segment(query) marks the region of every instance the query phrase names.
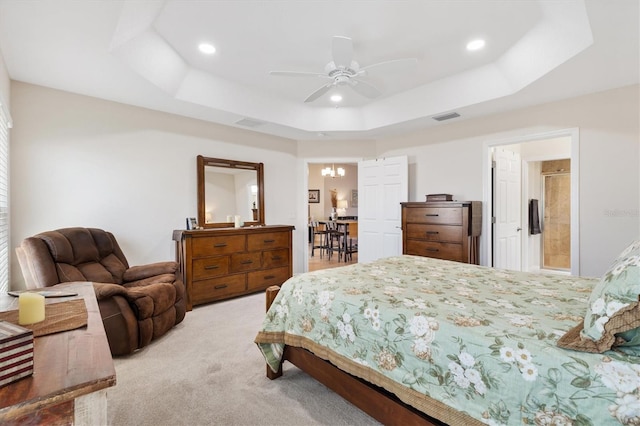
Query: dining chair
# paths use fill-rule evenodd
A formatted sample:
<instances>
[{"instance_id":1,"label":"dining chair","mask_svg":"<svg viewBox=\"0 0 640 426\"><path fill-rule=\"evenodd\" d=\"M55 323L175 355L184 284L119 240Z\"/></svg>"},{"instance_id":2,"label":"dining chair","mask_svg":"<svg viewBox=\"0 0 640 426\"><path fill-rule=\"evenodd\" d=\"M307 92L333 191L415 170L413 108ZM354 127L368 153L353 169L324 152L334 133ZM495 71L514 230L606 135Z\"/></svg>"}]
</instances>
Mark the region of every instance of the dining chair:
<instances>
[{"instance_id":1,"label":"dining chair","mask_svg":"<svg viewBox=\"0 0 640 426\"><path fill-rule=\"evenodd\" d=\"M349 226L345 238L344 248L345 248L344 252L345 256L345 263L349 260L353 260L352 254L358 252L358 238L357 227L353 227Z\"/></svg>"},{"instance_id":2,"label":"dining chair","mask_svg":"<svg viewBox=\"0 0 640 426\"><path fill-rule=\"evenodd\" d=\"M333 221L325 222L326 226L327 238L327 245L328 259L331 260L332 253L338 251L338 262L341 259L343 250L343 238L345 230L344 229L345 224L340 224Z\"/></svg>"},{"instance_id":3,"label":"dining chair","mask_svg":"<svg viewBox=\"0 0 640 426\"><path fill-rule=\"evenodd\" d=\"M317 221L312 221L308 224L311 228L311 256L313 257L315 253L315 249L320 249L320 258L322 258L323 253L327 248L327 231L325 225L321 224ZM317 237L319 237L319 241L318 244L316 243Z\"/></svg>"}]
</instances>

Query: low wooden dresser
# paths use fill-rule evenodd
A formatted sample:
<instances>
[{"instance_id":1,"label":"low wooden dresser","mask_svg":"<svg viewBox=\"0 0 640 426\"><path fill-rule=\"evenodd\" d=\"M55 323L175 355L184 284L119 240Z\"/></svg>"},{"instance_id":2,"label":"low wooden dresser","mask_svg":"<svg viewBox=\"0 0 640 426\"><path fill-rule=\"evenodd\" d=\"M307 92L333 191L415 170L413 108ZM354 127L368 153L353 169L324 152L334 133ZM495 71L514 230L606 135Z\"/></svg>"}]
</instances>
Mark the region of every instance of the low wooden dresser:
<instances>
[{"instance_id":1,"label":"low wooden dresser","mask_svg":"<svg viewBox=\"0 0 640 426\"><path fill-rule=\"evenodd\" d=\"M442 202L401 202L402 210L403 254L422 256L475 264L479 264L478 245L478 238L481 234L482 222L482 205L480 201L446 201Z\"/></svg>"},{"instance_id":2,"label":"low wooden dresser","mask_svg":"<svg viewBox=\"0 0 640 426\"><path fill-rule=\"evenodd\" d=\"M217 228L197 230L177 230L173 232L173 239L176 244L176 256L187 292L187 309L191 310L193 306L265 290L270 285L279 285L292 276L292 236L293 226L260 226L240 228Z\"/></svg>"},{"instance_id":3,"label":"low wooden dresser","mask_svg":"<svg viewBox=\"0 0 640 426\"><path fill-rule=\"evenodd\" d=\"M34 371L32 376L24 378L0 388L0 425L98 425L107 424L107 388L116 386L116 372L92 283L88 282L73 282L58 285L50 289L77 292L77 296L58 298L46 298L46 304L60 303L68 300L83 299L87 312L87 325L76 329L41 336L34 339ZM3 293L0 297L0 311L18 310L18 298Z\"/></svg>"}]
</instances>

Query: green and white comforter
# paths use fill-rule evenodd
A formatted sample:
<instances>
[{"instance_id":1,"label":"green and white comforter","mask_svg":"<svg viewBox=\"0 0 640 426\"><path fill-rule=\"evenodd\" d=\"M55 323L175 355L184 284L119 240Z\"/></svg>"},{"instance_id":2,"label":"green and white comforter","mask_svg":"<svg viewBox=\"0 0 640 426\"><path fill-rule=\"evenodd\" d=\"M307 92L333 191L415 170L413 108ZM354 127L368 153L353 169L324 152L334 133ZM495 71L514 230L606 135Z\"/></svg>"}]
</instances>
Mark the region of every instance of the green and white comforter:
<instances>
[{"instance_id":1,"label":"green and white comforter","mask_svg":"<svg viewBox=\"0 0 640 426\"><path fill-rule=\"evenodd\" d=\"M278 369L284 344L304 347L348 372L386 388L408 403L430 414L429 404L435 400L482 423L493 425L577 425L640 424L640 358L619 353L592 354L557 348L556 340L581 320L586 311L588 297L597 280L557 275L533 275L407 255L299 275L286 282L268 312L256 340L272 370Z\"/></svg>"}]
</instances>

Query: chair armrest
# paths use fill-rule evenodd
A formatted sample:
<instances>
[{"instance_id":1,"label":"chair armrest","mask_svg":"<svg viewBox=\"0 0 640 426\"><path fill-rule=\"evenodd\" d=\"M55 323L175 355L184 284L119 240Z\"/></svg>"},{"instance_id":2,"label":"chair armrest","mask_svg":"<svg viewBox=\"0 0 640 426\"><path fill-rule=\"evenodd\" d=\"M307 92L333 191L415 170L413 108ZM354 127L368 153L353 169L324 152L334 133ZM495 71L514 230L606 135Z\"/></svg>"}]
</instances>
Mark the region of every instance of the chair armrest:
<instances>
[{"instance_id":1,"label":"chair armrest","mask_svg":"<svg viewBox=\"0 0 640 426\"><path fill-rule=\"evenodd\" d=\"M99 301L115 296L121 296L125 298L133 310L138 321L150 318L163 312L175 303L177 291L174 285L170 283L156 283L147 285L143 287L136 287L128 288L121 285L108 283L93 283L97 299Z\"/></svg>"},{"instance_id":2,"label":"chair armrest","mask_svg":"<svg viewBox=\"0 0 640 426\"><path fill-rule=\"evenodd\" d=\"M110 283L98 283L94 282L93 285L97 300L100 301L117 295L122 296L128 299L127 289L122 286L122 285Z\"/></svg>"},{"instance_id":3,"label":"chair armrest","mask_svg":"<svg viewBox=\"0 0 640 426\"><path fill-rule=\"evenodd\" d=\"M125 283L144 279L164 274L175 273L178 267L177 263L172 261L167 261L163 262L159 262L145 265L133 266L126 270L123 275L123 280Z\"/></svg>"},{"instance_id":4,"label":"chair armrest","mask_svg":"<svg viewBox=\"0 0 640 426\"><path fill-rule=\"evenodd\" d=\"M173 306L176 300L176 287L171 283L155 283L140 287L136 287L126 288L128 299L135 308L136 314L139 321L156 316L162 313L172 306Z\"/></svg>"}]
</instances>

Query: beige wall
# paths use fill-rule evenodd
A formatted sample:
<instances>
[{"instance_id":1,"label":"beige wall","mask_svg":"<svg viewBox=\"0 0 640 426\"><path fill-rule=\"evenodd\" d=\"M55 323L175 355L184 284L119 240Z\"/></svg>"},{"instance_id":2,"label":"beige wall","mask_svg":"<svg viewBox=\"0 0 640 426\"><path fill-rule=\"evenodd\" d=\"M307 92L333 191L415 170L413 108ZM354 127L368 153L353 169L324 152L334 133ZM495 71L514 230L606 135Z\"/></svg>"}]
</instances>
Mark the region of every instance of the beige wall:
<instances>
[{"instance_id":1,"label":"beige wall","mask_svg":"<svg viewBox=\"0 0 640 426\"><path fill-rule=\"evenodd\" d=\"M636 85L477 119L472 119L383 140L377 142L378 156L408 155L410 174L410 201L422 201L426 193L451 193L461 200L483 200L483 151L485 143L578 127L579 134L580 265L581 275L600 276L618 253L640 234L640 219L638 215L640 204L640 182L639 87Z\"/></svg>"},{"instance_id":2,"label":"beige wall","mask_svg":"<svg viewBox=\"0 0 640 426\"><path fill-rule=\"evenodd\" d=\"M12 247L17 246L23 238L42 231L70 226L97 227L113 231L131 265L174 259L174 246L171 238L173 229L184 229L186 217L196 217L196 155L264 163L266 221L270 224L295 224L296 197L282 195L296 193L296 169L287 165L295 164L297 144L293 141L149 110L17 82L12 82L12 113L14 121L11 143L11 185ZM23 282L18 264L13 260L12 286L19 288ZM294 260L301 263L300 256L294 253Z\"/></svg>"}]
</instances>

